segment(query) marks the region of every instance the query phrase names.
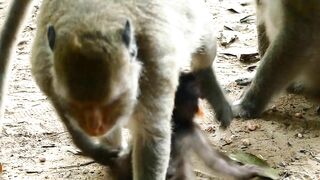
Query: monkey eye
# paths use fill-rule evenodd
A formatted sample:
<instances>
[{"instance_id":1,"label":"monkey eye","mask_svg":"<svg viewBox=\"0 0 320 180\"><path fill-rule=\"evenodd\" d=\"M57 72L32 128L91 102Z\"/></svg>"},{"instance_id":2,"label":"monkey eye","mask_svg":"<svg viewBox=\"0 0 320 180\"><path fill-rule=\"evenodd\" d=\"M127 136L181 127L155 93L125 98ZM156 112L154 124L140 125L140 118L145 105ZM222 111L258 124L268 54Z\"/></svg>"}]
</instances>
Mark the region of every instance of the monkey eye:
<instances>
[{"instance_id":1,"label":"monkey eye","mask_svg":"<svg viewBox=\"0 0 320 180\"><path fill-rule=\"evenodd\" d=\"M131 37L132 30L131 29L131 25L129 21L130 20L127 20L124 28L122 34L122 40L126 46L127 47L129 47L132 40Z\"/></svg>"},{"instance_id":2,"label":"monkey eye","mask_svg":"<svg viewBox=\"0 0 320 180\"><path fill-rule=\"evenodd\" d=\"M55 45L55 41L56 35L54 27L51 25L48 27L47 34L47 36L49 44L49 46L51 49L52 50L53 50Z\"/></svg>"}]
</instances>

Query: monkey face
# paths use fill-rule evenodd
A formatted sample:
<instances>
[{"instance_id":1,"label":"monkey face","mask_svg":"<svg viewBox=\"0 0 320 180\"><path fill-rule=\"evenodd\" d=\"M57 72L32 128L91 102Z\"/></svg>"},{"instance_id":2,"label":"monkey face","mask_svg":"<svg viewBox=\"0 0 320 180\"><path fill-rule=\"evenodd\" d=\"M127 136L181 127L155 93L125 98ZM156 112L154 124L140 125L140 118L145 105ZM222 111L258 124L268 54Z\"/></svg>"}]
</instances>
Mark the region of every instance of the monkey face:
<instances>
[{"instance_id":1,"label":"monkey face","mask_svg":"<svg viewBox=\"0 0 320 180\"><path fill-rule=\"evenodd\" d=\"M53 26L49 26L47 35L48 39L48 45L53 53L53 73L52 71L54 93L59 97L61 102L67 107L68 116L86 132L90 135L95 136L103 135L125 119L130 117L134 107L138 93L138 85L140 70L140 65L136 58L137 54L135 42L129 21L127 21L123 27L119 29L106 31L100 31L92 27L77 29L76 27L74 31L55 30Z\"/></svg>"},{"instance_id":2,"label":"monkey face","mask_svg":"<svg viewBox=\"0 0 320 180\"><path fill-rule=\"evenodd\" d=\"M124 93L126 94L121 94L119 98L112 102L107 104L97 103L93 103L77 102L73 101L71 102L67 102L67 109L70 120L75 123L83 130L88 134L92 136L98 136L105 135L106 133L111 131L114 127L123 123L130 117L135 101L130 99L130 93Z\"/></svg>"}]
</instances>

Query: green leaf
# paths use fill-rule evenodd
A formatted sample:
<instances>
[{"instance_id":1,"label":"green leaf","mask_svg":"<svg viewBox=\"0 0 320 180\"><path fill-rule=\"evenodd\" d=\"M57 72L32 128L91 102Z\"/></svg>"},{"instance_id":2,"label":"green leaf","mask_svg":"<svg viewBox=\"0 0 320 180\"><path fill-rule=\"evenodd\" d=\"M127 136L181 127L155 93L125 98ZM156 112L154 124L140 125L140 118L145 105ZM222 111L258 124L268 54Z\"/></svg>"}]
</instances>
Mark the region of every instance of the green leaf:
<instances>
[{"instance_id":1,"label":"green leaf","mask_svg":"<svg viewBox=\"0 0 320 180\"><path fill-rule=\"evenodd\" d=\"M252 154L243 152L237 152L229 155L229 158L235 161L245 165L253 165L258 166L261 170L262 171L260 175L259 173L260 176L272 179L278 179L280 178L279 173L279 171L270 167L268 163L262 159Z\"/></svg>"}]
</instances>

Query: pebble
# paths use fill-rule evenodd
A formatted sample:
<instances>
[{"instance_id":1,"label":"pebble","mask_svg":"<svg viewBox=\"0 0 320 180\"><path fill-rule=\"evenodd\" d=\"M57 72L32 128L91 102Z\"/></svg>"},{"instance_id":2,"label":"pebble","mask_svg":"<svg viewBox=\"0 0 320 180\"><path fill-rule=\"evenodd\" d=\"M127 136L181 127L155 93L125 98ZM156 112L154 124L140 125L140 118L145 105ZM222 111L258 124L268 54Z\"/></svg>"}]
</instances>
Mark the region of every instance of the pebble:
<instances>
[{"instance_id":1,"label":"pebble","mask_svg":"<svg viewBox=\"0 0 320 180\"><path fill-rule=\"evenodd\" d=\"M251 131L254 131L260 128L260 125L252 122L248 122L250 123L247 123L247 129Z\"/></svg>"},{"instance_id":2,"label":"pebble","mask_svg":"<svg viewBox=\"0 0 320 180\"><path fill-rule=\"evenodd\" d=\"M86 168L82 173L84 174L88 174L89 172Z\"/></svg>"},{"instance_id":3,"label":"pebble","mask_svg":"<svg viewBox=\"0 0 320 180\"><path fill-rule=\"evenodd\" d=\"M303 138L303 135L300 133L298 133L297 136L299 138Z\"/></svg>"},{"instance_id":4,"label":"pebble","mask_svg":"<svg viewBox=\"0 0 320 180\"><path fill-rule=\"evenodd\" d=\"M236 84L240 86L248 86L250 83L251 85L252 79L246 78L240 78L236 80L235 79Z\"/></svg>"},{"instance_id":5,"label":"pebble","mask_svg":"<svg viewBox=\"0 0 320 180\"><path fill-rule=\"evenodd\" d=\"M249 139L243 139L242 142L243 145L247 147L251 145L251 143Z\"/></svg>"},{"instance_id":6,"label":"pebble","mask_svg":"<svg viewBox=\"0 0 320 180\"><path fill-rule=\"evenodd\" d=\"M276 112L277 110L277 108L274 104L271 108L272 113L273 112Z\"/></svg>"},{"instance_id":7,"label":"pebble","mask_svg":"<svg viewBox=\"0 0 320 180\"><path fill-rule=\"evenodd\" d=\"M216 131L214 126L208 126L205 130L206 132L211 133L215 133L215 131Z\"/></svg>"},{"instance_id":8,"label":"pebble","mask_svg":"<svg viewBox=\"0 0 320 180\"><path fill-rule=\"evenodd\" d=\"M314 157L318 163L319 161L320 163L320 159L319 154Z\"/></svg>"},{"instance_id":9,"label":"pebble","mask_svg":"<svg viewBox=\"0 0 320 180\"><path fill-rule=\"evenodd\" d=\"M302 113L295 113L294 117L295 116L297 118L302 118L303 117Z\"/></svg>"},{"instance_id":10,"label":"pebble","mask_svg":"<svg viewBox=\"0 0 320 180\"><path fill-rule=\"evenodd\" d=\"M282 161L282 162L279 163L279 166L284 167L286 167L287 164L286 163Z\"/></svg>"},{"instance_id":11,"label":"pebble","mask_svg":"<svg viewBox=\"0 0 320 180\"><path fill-rule=\"evenodd\" d=\"M226 144L231 144L234 140L236 137L235 135L231 135L230 137L222 139L224 140L222 141L225 141Z\"/></svg>"},{"instance_id":12,"label":"pebble","mask_svg":"<svg viewBox=\"0 0 320 180\"><path fill-rule=\"evenodd\" d=\"M232 143L233 142L231 138L222 138L224 139L220 139L224 142L224 145L228 145Z\"/></svg>"},{"instance_id":13,"label":"pebble","mask_svg":"<svg viewBox=\"0 0 320 180\"><path fill-rule=\"evenodd\" d=\"M39 161L42 163L46 161L46 158L42 157L44 158L40 158Z\"/></svg>"}]
</instances>

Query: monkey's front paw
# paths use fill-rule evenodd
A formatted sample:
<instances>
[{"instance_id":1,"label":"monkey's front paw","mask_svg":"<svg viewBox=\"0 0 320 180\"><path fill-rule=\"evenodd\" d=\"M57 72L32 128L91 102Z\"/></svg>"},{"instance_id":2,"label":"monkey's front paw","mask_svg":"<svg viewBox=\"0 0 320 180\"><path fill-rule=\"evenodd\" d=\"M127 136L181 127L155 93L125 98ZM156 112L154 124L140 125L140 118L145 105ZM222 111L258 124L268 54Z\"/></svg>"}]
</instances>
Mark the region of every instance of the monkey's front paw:
<instances>
[{"instance_id":1,"label":"monkey's front paw","mask_svg":"<svg viewBox=\"0 0 320 180\"><path fill-rule=\"evenodd\" d=\"M221 109L217 110L216 111L216 117L221 123L221 127L226 128L229 126L233 118L233 116L232 109L230 105L225 105L227 106L223 106Z\"/></svg>"},{"instance_id":2,"label":"monkey's front paw","mask_svg":"<svg viewBox=\"0 0 320 180\"><path fill-rule=\"evenodd\" d=\"M233 102L232 108L233 116L236 117L240 117L245 119L249 119L258 117L260 115L260 111L257 110L254 105L249 105L240 100Z\"/></svg>"}]
</instances>

